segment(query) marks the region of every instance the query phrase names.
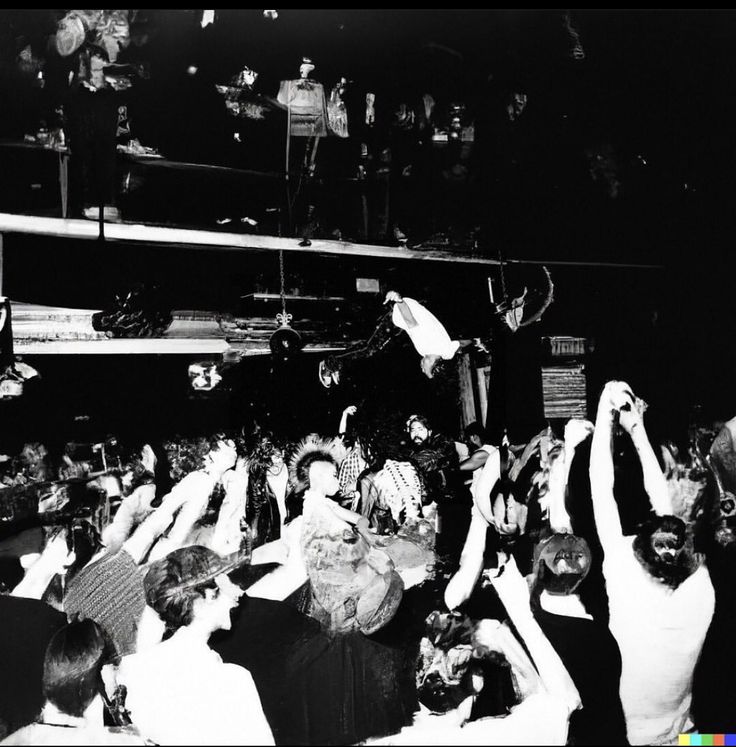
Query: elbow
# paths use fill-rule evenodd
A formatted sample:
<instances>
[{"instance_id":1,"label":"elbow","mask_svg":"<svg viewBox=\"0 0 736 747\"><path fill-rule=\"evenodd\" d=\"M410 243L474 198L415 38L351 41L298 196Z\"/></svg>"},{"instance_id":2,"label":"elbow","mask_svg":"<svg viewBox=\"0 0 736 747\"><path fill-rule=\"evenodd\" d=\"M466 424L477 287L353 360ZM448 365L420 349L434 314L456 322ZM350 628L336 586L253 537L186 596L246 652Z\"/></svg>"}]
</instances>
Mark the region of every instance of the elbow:
<instances>
[{"instance_id":1,"label":"elbow","mask_svg":"<svg viewBox=\"0 0 736 747\"><path fill-rule=\"evenodd\" d=\"M444 593L444 601L448 609L452 611L456 609L468 599L470 595L470 591L467 587L467 583L457 573L450 581L447 586Z\"/></svg>"}]
</instances>

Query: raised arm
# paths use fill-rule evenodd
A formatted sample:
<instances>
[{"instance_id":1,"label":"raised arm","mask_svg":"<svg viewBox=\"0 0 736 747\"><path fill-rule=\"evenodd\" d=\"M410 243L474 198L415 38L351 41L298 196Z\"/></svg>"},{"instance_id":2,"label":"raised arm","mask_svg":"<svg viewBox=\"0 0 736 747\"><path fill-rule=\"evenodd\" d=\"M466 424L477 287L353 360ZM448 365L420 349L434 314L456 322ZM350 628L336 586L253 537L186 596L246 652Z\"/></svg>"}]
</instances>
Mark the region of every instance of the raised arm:
<instances>
[{"instance_id":1,"label":"raised arm","mask_svg":"<svg viewBox=\"0 0 736 747\"><path fill-rule=\"evenodd\" d=\"M489 524L474 504L472 511L471 522L461 555L458 569L448 583L443 596L448 609L453 610L458 607L470 597L483 570L483 559L486 543L487 531Z\"/></svg>"},{"instance_id":2,"label":"raised arm","mask_svg":"<svg viewBox=\"0 0 736 747\"><path fill-rule=\"evenodd\" d=\"M618 509L614 496L614 467L612 453L613 420L615 408L612 397L619 396L622 389L621 382L612 381L606 384L600 398L591 448L589 469L594 517L599 538L604 552L620 540L623 535Z\"/></svg>"},{"instance_id":3,"label":"raised arm","mask_svg":"<svg viewBox=\"0 0 736 747\"><path fill-rule=\"evenodd\" d=\"M570 419L565 427L565 438L563 451L553 463L550 471L548 500L550 525L553 531L558 533L565 532L572 533L571 520L566 507L566 496L571 466L577 448L594 430L593 424L586 420Z\"/></svg>"},{"instance_id":4,"label":"raised arm","mask_svg":"<svg viewBox=\"0 0 736 747\"><path fill-rule=\"evenodd\" d=\"M174 500L179 503L180 509L166 537L161 539L152 549L149 560L155 560L160 559L183 545L196 522L201 518L206 510L211 495L221 475L213 474L202 470L191 473L175 486L169 495Z\"/></svg>"},{"instance_id":5,"label":"raised arm","mask_svg":"<svg viewBox=\"0 0 736 747\"><path fill-rule=\"evenodd\" d=\"M102 542L108 552L116 552L129 537L135 524L152 513L151 503L155 497L156 487L154 483L148 483L139 486L129 495L123 499L111 523L102 531Z\"/></svg>"},{"instance_id":6,"label":"raised arm","mask_svg":"<svg viewBox=\"0 0 736 747\"><path fill-rule=\"evenodd\" d=\"M235 551L239 548L241 539L240 521L245 517L249 476L248 471L248 465L245 459L239 458L234 469L225 473L223 480L225 495L219 511L211 543L211 549L220 554L224 555Z\"/></svg>"},{"instance_id":7,"label":"raised arm","mask_svg":"<svg viewBox=\"0 0 736 747\"><path fill-rule=\"evenodd\" d=\"M491 503L491 492L501 475L501 463L500 452L498 449L494 449L487 459L477 480L473 497L474 506L477 508L483 518L489 523L494 524L495 520Z\"/></svg>"},{"instance_id":8,"label":"raised arm","mask_svg":"<svg viewBox=\"0 0 736 747\"><path fill-rule=\"evenodd\" d=\"M35 599L40 599L54 576L58 573L64 573L66 568L74 561L74 553L69 551L66 541L67 530L62 529L56 536L48 540L41 554L27 570L25 576L13 590L11 596L23 597Z\"/></svg>"},{"instance_id":9,"label":"raised arm","mask_svg":"<svg viewBox=\"0 0 736 747\"><path fill-rule=\"evenodd\" d=\"M519 571L512 555L508 560L501 566L491 581L520 637L524 643L532 659L541 680L541 684L548 693L565 701L569 714L581 706L581 702L579 694L565 666L533 616L530 606L528 584ZM530 680L526 686L532 685Z\"/></svg>"},{"instance_id":10,"label":"raised arm","mask_svg":"<svg viewBox=\"0 0 736 747\"><path fill-rule=\"evenodd\" d=\"M206 473L191 473L173 488L164 498L161 505L143 521L123 545L124 549L132 556L137 563L141 563L153 545L157 543L151 552L149 560L159 559L180 546L194 522L202 513L206 507L209 496L215 483L203 477L199 483L193 476ZM162 534L173 524L173 528L169 531L169 536L158 541Z\"/></svg>"},{"instance_id":11,"label":"raised arm","mask_svg":"<svg viewBox=\"0 0 736 747\"><path fill-rule=\"evenodd\" d=\"M625 391L621 393L621 400L619 404L619 423L629 435L640 459L643 476L644 486L649 498L651 506L655 513L661 516L674 513L667 485L666 479L660 467L645 429L642 414L631 389L627 386Z\"/></svg>"},{"instance_id":12,"label":"raised arm","mask_svg":"<svg viewBox=\"0 0 736 747\"><path fill-rule=\"evenodd\" d=\"M344 437L347 431L347 420L349 416L354 416L357 411L357 407L354 404L345 408L342 413L339 425L338 432L338 437Z\"/></svg>"}]
</instances>

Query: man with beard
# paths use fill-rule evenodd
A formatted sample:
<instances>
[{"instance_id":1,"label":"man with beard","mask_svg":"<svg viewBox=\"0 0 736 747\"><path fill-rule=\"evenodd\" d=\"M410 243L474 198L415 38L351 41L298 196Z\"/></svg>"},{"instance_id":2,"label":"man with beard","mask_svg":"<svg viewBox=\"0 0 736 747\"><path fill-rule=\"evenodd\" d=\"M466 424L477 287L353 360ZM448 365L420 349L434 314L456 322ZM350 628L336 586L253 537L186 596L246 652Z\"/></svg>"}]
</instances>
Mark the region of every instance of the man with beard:
<instances>
[{"instance_id":1,"label":"man with beard","mask_svg":"<svg viewBox=\"0 0 736 747\"><path fill-rule=\"evenodd\" d=\"M413 447L412 460L417 466L425 486L427 503L433 502L437 504L439 523L438 532L439 536L438 549L439 554L459 555L470 523L472 502L472 498L468 489L463 483L463 474L459 470L459 460L453 440L441 433L435 433L428 418L422 415L413 414L407 421L407 432Z\"/></svg>"},{"instance_id":2,"label":"man with beard","mask_svg":"<svg viewBox=\"0 0 736 747\"><path fill-rule=\"evenodd\" d=\"M692 541L683 522L672 515L667 483L659 466L645 431L639 403L626 383L613 381L606 385L600 398L590 458L591 493L596 527L605 554L603 569L609 601L610 629L617 641L622 654L621 696L630 744L674 744L678 734L693 729L690 715L693 675L714 610L715 598L710 576L701 556L693 552ZM643 524L635 537L624 536L614 493L614 469L611 444L615 420L631 438L640 460L646 489L656 515Z\"/></svg>"}]
</instances>

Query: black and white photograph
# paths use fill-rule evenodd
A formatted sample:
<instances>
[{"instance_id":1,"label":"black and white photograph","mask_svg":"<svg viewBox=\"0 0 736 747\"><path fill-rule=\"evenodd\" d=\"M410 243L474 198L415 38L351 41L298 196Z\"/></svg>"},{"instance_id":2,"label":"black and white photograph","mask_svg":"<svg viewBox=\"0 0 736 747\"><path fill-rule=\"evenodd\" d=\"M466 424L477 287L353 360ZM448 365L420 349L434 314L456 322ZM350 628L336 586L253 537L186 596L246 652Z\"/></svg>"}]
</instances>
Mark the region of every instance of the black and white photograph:
<instances>
[{"instance_id":1,"label":"black and white photograph","mask_svg":"<svg viewBox=\"0 0 736 747\"><path fill-rule=\"evenodd\" d=\"M736 745L736 112L736 9L7 9L0 9L0 745L660 745L710 747Z\"/></svg>"}]
</instances>

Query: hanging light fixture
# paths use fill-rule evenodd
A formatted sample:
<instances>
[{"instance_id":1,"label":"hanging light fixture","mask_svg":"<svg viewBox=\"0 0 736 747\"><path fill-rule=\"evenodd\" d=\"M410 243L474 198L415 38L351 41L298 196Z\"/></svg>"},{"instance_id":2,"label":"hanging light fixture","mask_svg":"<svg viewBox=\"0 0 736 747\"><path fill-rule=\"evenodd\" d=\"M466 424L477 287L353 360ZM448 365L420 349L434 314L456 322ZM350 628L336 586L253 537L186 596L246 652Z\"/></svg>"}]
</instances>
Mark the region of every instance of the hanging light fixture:
<instances>
[{"instance_id":1,"label":"hanging light fixture","mask_svg":"<svg viewBox=\"0 0 736 747\"><path fill-rule=\"evenodd\" d=\"M269 345L273 355L283 363L293 355L301 351L303 344L300 334L290 326L292 314L286 312L285 282L283 250L279 248L280 291L281 311L276 316L276 321L279 325L278 329L270 336Z\"/></svg>"}]
</instances>

